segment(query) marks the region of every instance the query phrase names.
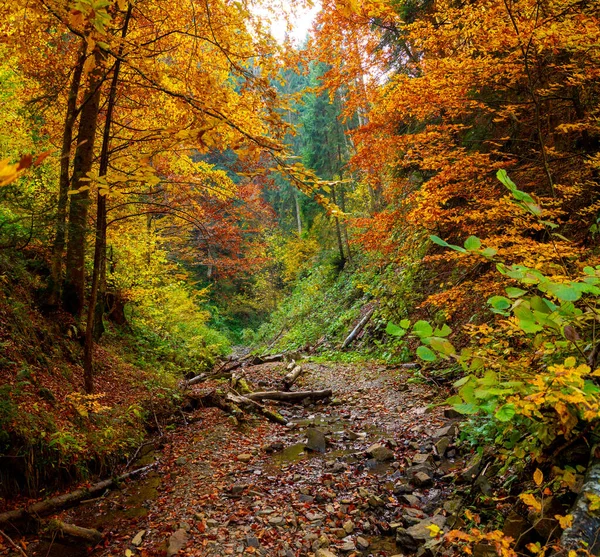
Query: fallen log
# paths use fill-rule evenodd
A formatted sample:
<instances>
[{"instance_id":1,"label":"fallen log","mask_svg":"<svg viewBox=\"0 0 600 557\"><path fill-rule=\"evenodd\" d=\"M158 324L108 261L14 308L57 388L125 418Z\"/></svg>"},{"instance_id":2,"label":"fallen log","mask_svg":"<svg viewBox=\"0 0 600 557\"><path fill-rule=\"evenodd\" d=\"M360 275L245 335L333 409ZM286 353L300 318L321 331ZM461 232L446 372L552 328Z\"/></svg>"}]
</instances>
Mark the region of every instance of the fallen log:
<instances>
[{"instance_id":1,"label":"fallen log","mask_svg":"<svg viewBox=\"0 0 600 557\"><path fill-rule=\"evenodd\" d=\"M255 401L250 399L243 395L234 395L230 393L226 397L238 405L250 407L251 410L257 412L262 415L270 421L283 425L287 425L287 421L281 414L269 409Z\"/></svg>"},{"instance_id":2,"label":"fallen log","mask_svg":"<svg viewBox=\"0 0 600 557\"><path fill-rule=\"evenodd\" d=\"M294 402L301 401L307 398L314 400L319 400L331 397L333 392L330 388L325 390L317 391L297 391L293 392L275 391L256 392L245 395L247 399L256 400L269 400L289 402Z\"/></svg>"},{"instance_id":3,"label":"fallen log","mask_svg":"<svg viewBox=\"0 0 600 557\"><path fill-rule=\"evenodd\" d=\"M369 321L373 315L375 311L375 307L372 307L356 326L344 341L341 348L344 349L348 347L356 338L361 332Z\"/></svg>"},{"instance_id":4,"label":"fallen log","mask_svg":"<svg viewBox=\"0 0 600 557\"><path fill-rule=\"evenodd\" d=\"M284 376L283 380L283 384L286 391L288 391L301 374L303 372L303 368L300 366L295 366L289 373Z\"/></svg>"},{"instance_id":5,"label":"fallen log","mask_svg":"<svg viewBox=\"0 0 600 557\"><path fill-rule=\"evenodd\" d=\"M87 488L81 488L69 493L50 498L28 506L28 507L0 513L0 525L26 520L33 517L47 516L65 508L78 504L82 500L87 499L108 489L127 479L143 473L155 467L156 463L149 465L114 478L108 479L97 483Z\"/></svg>"},{"instance_id":6,"label":"fallen log","mask_svg":"<svg viewBox=\"0 0 600 557\"><path fill-rule=\"evenodd\" d=\"M91 545L97 545L103 538L103 534L97 530L78 526L58 520L52 520L43 524L44 530L53 537L56 535L72 538L81 542L85 542Z\"/></svg>"},{"instance_id":7,"label":"fallen log","mask_svg":"<svg viewBox=\"0 0 600 557\"><path fill-rule=\"evenodd\" d=\"M564 530L560 542L561 550L566 554L571 551L576 551L582 549L589 551L589 555L600 555L600 515L595 508L600 495L600 443L592 448L589 464L581 490L570 513L573 517L572 525Z\"/></svg>"}]
</instances>

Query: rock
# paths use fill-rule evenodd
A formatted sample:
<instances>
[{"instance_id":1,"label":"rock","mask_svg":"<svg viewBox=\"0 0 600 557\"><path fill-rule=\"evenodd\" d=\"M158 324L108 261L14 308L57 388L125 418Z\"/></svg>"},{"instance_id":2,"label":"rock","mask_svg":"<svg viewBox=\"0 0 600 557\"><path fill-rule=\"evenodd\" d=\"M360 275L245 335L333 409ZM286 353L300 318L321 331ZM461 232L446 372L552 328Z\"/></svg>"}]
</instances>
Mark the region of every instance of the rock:
<instances>
[{"instance_id":1,"label":"rock","mask_svg":"<svg viewBox=\"0 0 600 557\"><path fill-rule=\"evenodd\" d=\"M345 522L344 521L343 528L347 535L351 534L354 530L355 528L354 523L351 521L349 520Z\"/></svg>"},{"instance_id":2,"label":"rock","mask_svg":"<svg viewBox=\"0 0 600 557\"><path fill-rule=\"evenodd\" d=\"M219 526L219 522L216 520L212 519L208 519L206 522L206 525L211 528Z\"/></svg>"},{"instance_id":3,"label":"rock","mask_svg":"<svg viewBox=\"0 0 600 557\"><path fill-rule=\"evenodd\" d=\"M348 535L348 533L342 528L336 528L331 530L331 533L337 537L337 538L342 539Z\"/></svg>"},{"instance_id":4,"label":"rock","mask_svg":"<svg viewBox=\"0 0 600 557\"><path fill-rule=\"evenodd\" d=\"M187 532L183 529L179 529L170 536L168 541L167 550L167 557L171 557L177 554L186 545L188 537Z\"/></svg>"},{"instance_id":5,"label":"rock","mask_svg":"<svg viewBox=\"0 0 600 557\"><path fill-rule=\"evenodd\" d=\"M415 474L412 479L412 483L416 486L421 487L425 487L429 486L433 484L433 479L427 472L421 471Z\"/></svg>"},{"instance_id":6,"label":"rock","mask_svg":"<svg viewBox=\"0 0 600 557\"><path fill-rule=\"evenodd\" d=\"M455 424L451 424L447 426L436 430L431 437L435 440L439 439L443 437L448 437L452 439L456 436L457 428Z\"/></svg>"},{"instance_id":7,"label":"rock","mask_svg":"<svg viewBox=\"0 0 600 557\"><path fill-rule=\"evenodd\" d=\"M140 530L134 537L131 542L132 545L136 547L140 546L142 542L144 536L146 532L145 530Z\"/></svg>"},{"instance_id":8,"label":"rock","mask_svg":"<svg viewBox=\"0 0 600 557\"><path fill-rule=\"evenodd\" d=\"M331 552L330 550L321 548L316 551L315 556L316 557L336 557L336 554Z\"/></svg>"},{"instance_id":9,"label":"rock","mask_svg":"<svg viewBox=\"0 0 600 557\"><path fill-rule=\"evenodd\" d=\"M285 448L283 442L279 441L276 441L264 447L265 452L270 453L281 451Z\"/></svg>"},{"instance_id":10,"label":"rock","mask_svg":"<svg viewBox=\"0 0 600 557\"><path fill-rule=\"evenodd\" d=\"M269 524L276 526L279 526L284 524L286 519L282 516L275 516L270 518L269 519Z\"/></svg>"},{"instance_id":11,"label":"rock","mask_svg":"<svg viewBox=\"0 0 600 557\"><path fill-rule=\"evenodd\" d=\"M243 453L237 455L237 460L241 462L247 463L251 461L253 457L253 455L249 453Z\"/></svg>"},{"instance_id":12,"label":"rock","mask_svg":"<svg viewBox=\"0 0 600 557\"><path fill-rule=\"evenodd\" d=\"M406 481L400 481L394 485L393 492L396 495L404 494L413 492L413 487Z\"/></svg>"},{"instance_id":13,"label":"rock","mask_svg":"<svg viewBox=\"0 0 600 557\"><path fill-rule=\"evenodd\" d=\"M399 500L407 504L411 507L416 507L420 504L420 499L417 497L411 494L404 494L399 497Z\"/></svg>"},{"instance_id":14,"label":"rock","mask_svg":"<svg viewBox=\"0 0 600 557\"><path fill-rule=\"evenodd\" d=\"M415 525L421 522L425 517L424 513L421 510L413 508L405 508L401 515L402 524L399 526L403 526L407 527Z\"/></svg>"},{"instance_id":15,"label":"rock","mask_svg":"<svg viewBox=\"0 0 600 557\"><path fill-rule=\"evenodd\" d=\"M323 534L318 538L319 547L328 547L330 543L329 538L324 534Z\"/></svg>"},{"instance_id":16,"label":"rock","mask_svg":"<svg viewBox=\"0 0 600 557\"><path fill-rule=\"evenodd\" d=\"M319 429L315 428L309 428L307 431L307 441L306 446L308 450L319 452L325 452L327 443L326 438L324 432Z\"/></svg>"},{"instance_id":17,"label":"rock","mask_svg":"<svg viewBox=\"0 0 600 557\"><path fill-rule=\"evenodd\" d=\"M248 547L259 548L260 544L259 540L254 536L247 536L246 541Z\"/></svg>"},{"instance_id":18,"label":"rock","mask_svg":"<svg viewBox=\"0 0 600 557\"><path fill-rule=\"evenodd\" d=\"M460 509L463 501L461 497L458 497L445 501L443 505L443 509L449 514L453 514L457 513Z\"/></svg>"},{"instance_id":19,"label":"rock","mask_svg":"<svg viewBox=\"0 0 600 557\"><path fill-rule=\"evenodd\" d=\"M459 476L459 479L464 482L468 482L473 480L479 473L481 469L482 459L482 455L477 453L473 456Z\"/></svg>"},{"instance_id":20,"label":"rock","mask_svg":"<svg viewBox=\"0 0 600 557\"><path fill-rule=\"evenodd\" d=\"M343 543L340 547L341 551L348 552L355 551L356 549L356 545L354 541L350 540L348 540Z\"/></svg>"},{"instance_id":21,"label":"rock","mask_svg":"<svg viewBox=\"0 0 600 557\"><path fill-rule=\"evenodd\" d=\"M333 466L332 468L332 472L335 473L340 473L346 470L348 466L344 463L340 462L336 462Z\"/></svg>"},{"instance_id":22,"label":"rock","mask_svg":"<svg viewBox=\"0 0 600 557\"><path fill-rule=\"evenodd\" d=\"M383 444L377 443L370 446L366 451L367 454L374 459L379 462L389 461L394 459L394 452Z\"/></svg>"},{"instance_id":23,"label":"rock","mask_svg":"<svg viewBox=\"0 0 600 557\"><path fill-rule=\"evenodd\" d=\"M434 445L436 453L440 458L444 457L447 450L451 443L450 437L444 436L437 440Z\"/></svg>"},{"instance_id":24,"label":"rock","mask_svg":"<svg viewBox=\"0 0 600 557\"><path fill-rule=\"evenodd\" d=\"M368 502L369 506L370 506L374 508L381 507L385 506L385 502L379 497L375 495L373 495L369 497Z\"/></svg>"},{"instance_id":25,"label":"rock","mask_svg":"<svg viewBox=\"0 0 600 557\"><path fill-rule=\"evenodd\" d=\"M431 539L431 532L427 527L434 524L441 528L445 525L446 518L441 515L437 515L433 517L427 518L408 528L400 528L396 530L396 543L404 550L408 552L415 552L424 544Z\"/></svg>"},{"instance_id":26,"label":"rock","mask_svg":"<svg viewBox=\"0 0 600 557\"><path fill-rule=\"evenodd\" d=\"M517 543L517 547L521 547L532 540L532 535L526 536L526 533L530 532L531 527L527 519L516 512L512 511L505 520L502 532L506 536L513 538Z\"/></svg>"},{"instance_id":27,"label":"rock","mask_svg":"<svg viewBox=\"0 0 600 557\"><path fill-rule=\"evenodd\" d=\"M368 548L370 544L369 541L364 538L360 536L357 536L356 541L357 545L362 549L366 549Z\"/></svg>"},{"instance_id":28,"label":"rock","mask_svg":"<svg viewBox=\"0 0 600 557\"><path fill-rule=\"evenodd\" d=\"M430 454L424 453L417 453L412 457L412 461L413 465L424 465L431 462L432 458Z\"/></svg>"},{"instance_id":29,"label":"rock","mask_svg":"<svg viewBox=\"0 0 600 557\"><path fill-rule=\"evenodd\" d=\"M230 490L232 494L237 495L241 493L250 487L250 485L248 484L236 484L232 486L231 490Z\"/></svg>"}]
</instances>

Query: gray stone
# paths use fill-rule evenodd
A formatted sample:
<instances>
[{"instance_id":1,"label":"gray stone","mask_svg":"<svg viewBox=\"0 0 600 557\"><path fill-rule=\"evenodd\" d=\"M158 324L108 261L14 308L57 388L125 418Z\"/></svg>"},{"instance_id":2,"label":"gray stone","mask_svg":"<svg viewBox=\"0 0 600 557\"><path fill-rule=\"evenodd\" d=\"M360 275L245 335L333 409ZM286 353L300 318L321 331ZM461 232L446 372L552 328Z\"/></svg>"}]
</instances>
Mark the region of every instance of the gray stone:
<instances>
[{"instance_id":1,"label":"gray stone","mask_svg":"<svg viewBox=\"0 0 600 557\"><path fill-rule=\"evenodd\" d=\"M433 479L427 472L421 471L415 474L412 478L412 482L415 486L422 487L426 487L433 484Z\"/></svg>"},{"instance_id":2,"label":"gray stone","mask_svg":"<svg viewBox=\"0 0 600 557\"><path fill-rule=\"evenodd\" d=\"M343 527L344 531L348 534L350 534L353 532L355 528L354 524L351 520L347 520L349 521L344 522Z\"/></svg>"},{"instance_id":3,"label":"gray stone","mask_svg":"<svg viewBox=\"0 0 600 557\"><path fill-rule=\"evenodd\" d=\"M459 477L460 480L466 482L472 481L479 473L481 469L482 459L482 455L476 453L471 459L466 466L462 472Z\"/></svg>"},{"instance_id":4,"label":"gray stone","mask_svg":"<svg viewBox=\"0 0 600 557\"><path fill-rule=\"evenodd\" d=\"M434 432L432 436L433 439L439 439L442 437L450 437L452 440L456 436L457 428L455 424L451 424L447 426L439 429Z\"/></svg>"},{"instance_id":5,"label":"gray stone","mask_svg":"<svg viewBox=\"0 0 600 557\"><path fill-rule=\"evenodd\" d=\"M319 452L325 452L327 443L326 438L324 432L319 429L315 428L309 428L307 431L307 441L306 446L309 450Z\"/></svg>"},{"instance_id":6,"label":"gray stone","mask_svg":"<svg viewBox=\"0 0 600 557\"><path fill-rule=\"evenodd\" d=\"M243 453L236 456L238 461L246 463L251 461L253 457L253 455L248 453Z\"/></svg>"},{"instance_id":7,"label":"gray stone","mask_svg":"<svg viewBox=\"0 0 600 557\"><path fill-rule=\"evenodd\" d=\"M206 524L209 528L216 527L220 524L219 523L217 520L212 519L208 519L206 522Z\"/></svg>"},{"instance_id":8,"label":"gray stone","mask_svg":"<svg viewBox=\"0 0 600 557\"><path fill-rule=\"evenodd\" d=\"M404 550L410 552L415 552L424 544L431 539L431 531L427 528L434 524L440 528L445 526L446 518L441 515L427 518L408 528L400 528L396 530L396 543Z\"/></svg>"},{"instance_id":9,"label":"gray stone","mask_svg":"<svg viewBox=\"0 0 600 557\"><path fill-rule=\"evenodd\" d=\"M399 497L399 500L405 503L411 507L416 507L420 504L420 499L414 495L410 494L404 494Z\"/></svg>"},{"instance_id":10,"label":"gray stone","mask_svg":"<svg viewBox=\"0 0 600 557\"><path fill-rule=\"evenodd\" d=\"M187 458L183 456L176 458L175 464L179 465L183 465L187 464Z\"/></svg>"},{"instance_id":11,"label":"gray stone","mask_svg":"<svg viewBox=\"0 0 600 557\"><path fill-rule=\"evenodd\" d=\"M451 439L445 436L437 440L434 445L436 453L439 457L444 457L446 452L448 448L451 443Z\"/></svg>"},{"instance_id":12,"label":"gray stone","mask_svg":"<svg viewBox=\"0 0 600 557\"><path fill-rule=\"evenodd\" d=\"M171 557L177 554L186 545L188 537L187 532L183 529L179 529L170 536L168 541L167 552L167 557Z\"/></svg>"},{"instance_id":13,"label":"gray stone","mask_svg":"<svg viewBox=\"0 0 600 557\"><path fill-rule=\"evenodd\" d=\"M388 461L394 459L394 452L383 444L377 443L370 446L366 451L369 456L380 462Z\"/></svg>"},{"instance_id":14,"label":"gray stone","mask_svg":"<svg viewBox=\"0 0 600 557\"><path fill-rule=\"evenodd\" d=\"M348 540L343 543L340 547L341 551L348 552L355 551L356 549L356 545L354 541L350 540Z\"/></svg>"},{"instance_id":15,"label":"gray stone","mask_svg":"<svg viewBox=\"0 0 600 557\"><path fill-rule=\"evenodd\" d=\"M385 502L379 497L375 495L373 495L369 497L368 502L369 506L370 506L374 508L381 507L385 506Z\"/></svg>"},{"instance_id":16,"label":"gray stone","mask_svg":"<svg viewBox=\"0 0 600 557\"><path fill-rule=\"evenodd\" d=\"M412 457L412 461L413 465L424 465L431 462L432 458L430 454L424 453L417 453Z\"/></svg>"},{"instance_id":17,"label":"gray stone","mask_svg":"<svg viewBox=\"0 0 600 557\"><path fill-rule=\"evenodd\" d=\"M260 544L259 540L254 536L247 536L246 541L248 547L259 548Z\"/></svg>"},{"instance_id":18,"label":"gray stone","mask_svg":"<svg viewBox=\"0 0 600 557\"><path fill-rule=\"evenodd\" d=\"M284 524L286 519L282 516L275 516L270 518L269 519L269 523L272 525L279 526Z\"/></svg>"},{"instance_id":19,"label":"gray stone","mask_svg":"<svg viewBox=\"0 0 600 557\"><path fill-rule=\"evenodd\" d=\"M458 512L462 505L463 499L458 497L445 501L443 505L443 509L449 514L454 514Z\"/></svg>"},{"instance_id":20,"label":"gray stone","mask_svg":"<svg viewBox=\"0 0 600 557\"><path fill-rule=\"evenodd\" d=\"M459 419L464 418L464 415L458 412L452 408L448 408L444 409L444 417L448 418L449 419Z\"/></svg>"}]
</instances>

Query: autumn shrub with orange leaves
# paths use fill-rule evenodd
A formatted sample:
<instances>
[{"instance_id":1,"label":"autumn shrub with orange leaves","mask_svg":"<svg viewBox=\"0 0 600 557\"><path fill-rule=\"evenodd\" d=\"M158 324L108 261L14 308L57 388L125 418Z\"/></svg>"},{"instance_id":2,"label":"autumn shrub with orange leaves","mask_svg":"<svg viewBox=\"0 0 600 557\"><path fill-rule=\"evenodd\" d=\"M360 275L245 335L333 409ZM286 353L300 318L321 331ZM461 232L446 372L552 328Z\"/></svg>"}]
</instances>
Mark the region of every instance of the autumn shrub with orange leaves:
<instances>
[{"instance_id":1,"label":"autumn shrub with orange leaves","mask_svg":"<svg viewBox=\"0 0 600 557\"><path fill-rule=\"evenodd\" d=\"M420 341L417 354L422 361L440 364L445 361L459 364L466 374L454 384L458 392L447 401L460 413L490 422L487 441L493 441L505 449L504 457L509 464L528 455L542 459L545 450L560 441L569 440L581 433L597 429L600 422L600 368L598 364L599 345L595 325L600 314L600 266L571 269L565 265L561 273L546 274L538 268L519 264L506 264L498 256L497 250L486 246L475 236L468 237L463 246L452 245L433 235L432 241L467 256L483 258L494 263L497 271L510 285L505 287L505 294L489 297L487 304L496 317L494 324L468 325L464 328L472 341L459 351L448 338L453 333L449 326L434 327L425 320L411 324L409 320L387 326L388 333L396 337L412 336ZM554 241L553 222L545 220L545 210L528 194L518 189L503 170L497 176L510 191L512 202L522 211L533 215L548 231L550 242Z\"/></svg>"}]
</instances>

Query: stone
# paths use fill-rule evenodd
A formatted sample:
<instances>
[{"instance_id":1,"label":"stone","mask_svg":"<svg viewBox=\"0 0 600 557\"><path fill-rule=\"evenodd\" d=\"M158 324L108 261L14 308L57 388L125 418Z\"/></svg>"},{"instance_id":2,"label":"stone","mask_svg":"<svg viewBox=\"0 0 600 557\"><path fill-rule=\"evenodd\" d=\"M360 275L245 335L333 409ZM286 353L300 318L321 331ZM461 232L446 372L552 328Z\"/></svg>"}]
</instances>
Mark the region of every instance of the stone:
<instances>
[{"instance_id":1,"label":"stone","mask_svg":"<svg viewBox=\"0 0 600 557\"><path fill-rule=\"evenodd\" d=\"M349 520L345 522L344 521L343 527L344 531L349 535L350 534L354 531L355 527L353 522Z\"/></svg>"},{"instance_id":2,"label":"stone","mask_svg":"<svg viewBox=\"0 0 600 557\"><path fill-rule=\"evenodd\" d=\"M134 537L131 542L132 545L136 547L140 546L142 542L144 536L146 532L145 530L140 530Z\"/></svg>"},{"instance_id":3,"label":"stone","mask_svg":"<svg viewBox=\"0 0 600 557\"><path fill-rule=\"evenodd\" d=\"M417 453L412 457L412 461L413 465L424 465L431 462L432 458L430 454L424 453Z\"/></svg>"},{"instance_id":4,"label":"stone","mask_svg":"<svg viewBox=\"0 0 600 557\"><path fill-rule=\"evenodd\" d=\"M260 544L259 540L254 536L247 536L246 541L248 547L259 548Z\"/></svg>"},{"instance_id":5,"label":"stone","mask_svg":"<svg viewBox=\"0 0 600 557\"><path fill-rule=\"evenodd\" d=\"M413 508L405 508L401 514L402 526L409 527L417 524L421 522L425 517L424 513L421 510Z\"/></svg>"},{"instance_id":6,"label":"stone","mask_svg":"<svg viewBox=\"0 0 600 557\"><path fill-rule=\"evenodd\" d=\"M216 520L212 519L208 519L206 522L207 527L211 528L213 527L217 527L219 524L220 523Z\"/></svg>"},{"instance_id":7,"label":"stone","mask_svg":"<svg viewBox=\"0 0 600 557\"><path fill-rule=\"evenodd\" d=\"M447 426L436 430L431 437L435 440L439 439L443 437L450 437L452 440L456 436L457 428L455 424L451 424Z\"/></svg>"},{"instance_id":8,"label":"stone","mask_svg":"<svg viewBox=\"0 0 600 557\"><path fill-rule=\"evenodd\" d=\"M368 548L370 544L369 541L364 538L360 536L357 536L356 540L356 544L362 549L366 549Z\"/></svg>"},{"instance_id":9,"label":"stone","mask_svg":"<svg viewBox=\"0 0 600 557\"><path fill-rule=\"evenodd\" d=\"M447 519L441 515L437 515L425 519L414 525L407 528L398 528L396 531L396 543L404 550L408 552L415 552L424 544L431 539L431 532L427 527L435 524L442 530Z\"/></svg>"},{"instance_id":10,"label":"stone","mask_svg":"<svg viewBox=\"0 0 600 557\"><path fill-rule=\"evenodd\" d=\"M336 557L336 554L327 549L325 549L321 548L316 551L315 556L316 557Z\"/></svg>"},{"instance_id":11,"label":"stone","mask_svg":"<svg viewBox=\"0 0 600 557\"><path fill-rule=\"evenodd\" d=\"M443 504L443 509L449 514L454 514L460 510L463 500L459 497L447 500Z\"/></svg>"},{"instance_id":12,"label":"stone","mask_svg":"<svg viewBox=\"0 0 600 557\"><path fill-rule=\"evenodd\" d=\"M333 466L332 468L332 472L335 473L340 473L346 470L347 469L347 465L344 463L340 462L336 462Z\"/></svg>"},{"instance_id":13,"label":"stone","mask_svg":"<svg viewBox=\"0 0 600 557\"><path fill-rule=\"evenodd\" d=\"M279 526L284 524L286 519L282 516L275 516L270 518L269 519L269 524L276 526Z\"/></svg>"},{"instance_id":14,"label":"stone","mask_svg":"<svg viewBox=\"0 0 600 557\"><path fill-rule=\"evenodd\" d=\"M482 455L476 453L470 460L459 476L459 479L464 482L469 482L473 480L479 473L481 469L482 459Z\"/></svg>"},{"instance_id":15,"label":"stone","mask_svg":"<svg viewBox=\"0 0 600 557\"><path fill-rule=\"evenodd\" d=\"M343 543L340 547L341 551L347 552L351 552L356 550L356 545L354 541L350 540L348 540Z\"/></svg>"},{"instance_id":16,"label":"stone","mask_svg":"<svg viewBox=\"0 0 600 557\"><path fill-rule=\"evenodd\" d=\"M444 436L437 440L434 445L436 453L440 458L444 457L447 450L451 443L450 437Z\"/></svg>"},{"instance_id":17,"label":"stone","mask_svg":"<svg viewBox=\"0 0 600 557\"><path fill-rule=\"evenodd\" d=\"M306 445L307 449L317 452L325 452L327 443L326 438L324 432L319 429L315 428L309 428L307 431L307 441Z\"/></svg>"},{"instance_id":18,"label":"stone","mask_svg":"<svg viewBox=\"0 0 600 557\"><path fill-rule=\"evenodd\" d=\"M237 495L241 493L250 487L249 484L236 484L232 486L231 491L232 494Z\"/></svg>"},{"instance_id":19,"label":"stone","mask_svg":"<svg viewBox=\"0 0 600 557\"><path fill-rule=\"evenodd\" d=\"M183 549L187 542L188 536L187 532L183 529L177 529L169 538L167 548L167 557L172 557L178 553L182 549Z\"/></svg>"},{"instance_id":20,"label":"stone","mask_svg":"<svg viewBox=\"0 0 600 557\"><path fill-rule=\"evenodd\" d=\"M498 554L493 546L481 543L479 543L474 545L473 550L473 557L497 557Z\"/></svg>"},{"instance_id":21,"label":"stone","mask_svg":"<svg viewBox=\"0 0 600 557\"><path fill-rule=\"evenodd\" d=\"M426 472L420 471L415 474L412 479L412 483L416 486L421 487L425 487L429 486L433 484L433 480L431 476Z\"/></svg>"},{"instance_id":22,"label":"stone","mask_svg":"<svg viewBox=\"0 0 600 557\"><path fill-rule=\"evenodd\" d=\"M377 443L370 446L366 451L367 454L374 459L379 462L389 461L394 459L394 452L383 444Z\"/></svg>"},{"instance_id":23,"label":"stone","mask_svg":"<svg viewBox=\"0 0 600 557\"><path fill-rule=\"evenodd\" d=\"M337 537L337 538L342 539L348 535L346 531L342 528L336 528L331 530L331 533Z\"/></svg>"},{"instance_id":24,"label":"stone","mask_svg":"<svg viewBox=\"0 0 600 557\"><path fill-rule=\"evenodd\" d=\"M406 481L400 481L394 485L393 492L396 495L404 494L413 492L413 489L411 485Z\"/></svg>"},{"instance_id":25,"label":"stone","mask_svg":"<svg viewBox=\"0 0 600 557\"><path fill-rule=\"evenodd\" d=\"M187 464L188 461L186 457L182 456L176 459L175 464L182 466L183 465Z\"/></svg>"},{"instance_id":26,"label":"stone","mask_svg":"<svg viewBox=\"0 0 600 557\"><path fill-rule=\"evenodd\" d=\"M420 504L420 500L417 496L410 494L404 494L399 497L400 501L405 503L411 507L416 507Z\"/></svg>"},{"instance_id":27,"label":"stone","mask_svg":"<svg viewBox=\"0 0 600 557\"><path fill-rule=\"evenodd\" d=\"M265 452L270 453L281 451L283 450L284 446L283 442L279 441L276 441L271 443L264 448Z\"/></svg>"},{"instance_id":28,"label":"stone","mask_svg":"<svg viewBox=\"0 0 600 557\"><path fill-rule=\"evenodd\" d=\"M381 507L385 506L385 502L379 496L373 495L369 497L368 502L369 506L370 506L374 508Z\"/></svg>"},{"instance_id":29,"label":"stone","mask_svg":"<svg viewBox=\"0 0 600 557\"><path fill-rule=\"evenodd\" d=\"M237 455L237 460L241 462L247 463L251 461L253 457L253 455L249 453L243 453Z\"/></svg>"}]
</instances>

